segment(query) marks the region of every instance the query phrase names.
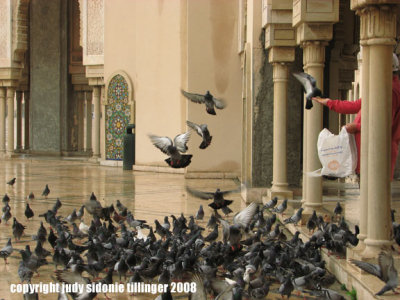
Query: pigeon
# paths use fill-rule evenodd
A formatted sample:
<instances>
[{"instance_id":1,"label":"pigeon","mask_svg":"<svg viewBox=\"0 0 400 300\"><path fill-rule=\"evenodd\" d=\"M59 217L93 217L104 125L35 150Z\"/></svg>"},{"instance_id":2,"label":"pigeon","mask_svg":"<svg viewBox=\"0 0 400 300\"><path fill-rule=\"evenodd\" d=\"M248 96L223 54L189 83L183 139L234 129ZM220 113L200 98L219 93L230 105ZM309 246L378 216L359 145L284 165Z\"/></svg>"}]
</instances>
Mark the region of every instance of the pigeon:
<instances>
[{"instance_id":1,"label":"pigeon","mask_svg":"<svg viewBox=\"0 0 400 300\"><path fill-rule=\"evenodd\" d=\"M16 178L12 178L11 180L7 182L8 185L13 186L15 184L16 180Z\"/></svg>"},{"instance_id":2,"label":"pigeon","mask_svg":"<svg viewBox=\"0 0 400 300\"><path fill-rule=\"evenodd\" d=\"M306 224L307 229L311 232L312 231L314 231L317 226L318 218L315 210L313 210L313 212L309 219L308 220Z\"/></svg>"},{"instance_id":3,"label":"pigeon","mask_svg":"<svg viewBox=\"0 0 400 300\"><path fill-rule=\"evenodd\" d=\"M378 257L378 265L352 259L349 260L361 269L377 277L386 283L380 291L375 294L378 295L383 295L386 291L393 290L395 293L395 288L398 286L399 282L397 270L395 269L394 262L393 258L391 254L387 252L381 252Z\"/></svg>"},{"instance_id":4,"label":"pigeon","mask_svg":"<svg viewBox=\"0 0 400 300\"><path fill-rule=\"evenodd\" d=\"M206 200L213 199L213 202L209 204L210 207L216 210L221 209L226 215L232 212L232 210L228 208L228 204L229 205L234 201L224 199L224 195L240 191L238 189L234 190L221 191L218 187L214 193L210 192L204 192L192 189L187 186L186 185L186 190L192 195L199 198Z\"/></svg>"},{"instance_id":5,"label":"pigeon","mask_svg":"<svg viewBox=\"0 0 400 300\"><path fill-rule=\"evenodd\" d=\"M25 215L28 220L34 216L34 212L33 211L30 207L28 203L26 203Z\"/></svg>"},{"instance_id":6,"label":"pigeon","mask_svg":"<svg viewBox=\"0 0 400 300\"><path fill-rule=\"evenodd\" d=\"M23 300L37 300L39 299L39 295L38 293L33 291L33 292L30 291L23 294Z\"/></svg>"},{"instance_id":7,"label":"pigeon","mask_svg":"<svg viewBox=\"0 0 400 300\"><path fill-rule=\"evenodd\" d=\"M12 215L10 210L11 210L10 206L5 206L5 208L1 219L5 221L6 225L8 221L10 219Z\"/></svg>"},{"instance_id":8,"label":"pigeon","mask_svg":"<svg viewBox=\"0 0 400 300\"><path fill-rule=\"evenodd\" d=\"M204 238L204 240L208 242L212 242L216 240L218 237L218 225L215 225L213 231Z\"/></svg>"},{"instance_id":9,"label":"pigeon","mask_svg":"<svg viewBox=\"0 0 400 300\"><path fill-rule=\"evenodd\" d=\"M266 209L272 209L276 206L278 199L279 198L275 197L273 198L269 201L262 207L262 211L264 211Z\"/></svg>"},{"instance_id":10,"label":"pigeon","mask_svg":"<svg viewBox=\"0 0 400 300\"><path fill-rule=\"evenodd\" d=\"M99 217L103 216L103 213L101 204L97 199L97 198L94 193L95 192L92 192L89 200L85 202L84 206L89 214Z\"/></svg>"},{"instance_id":11,"label":"pigeon","mask_svg":"<svg viewBox=\"0 0 400 300\"><path fill-rule=\"evenodd\" d=\"M86 300L91 300L95 298L97 294L97 293L92 291L91 289L87 289L86 286L91 284L90 280L87 278L82 277L79 273L67 271L65 270L57 270L56 273L57 280L64 283L71 285L75 283L76 283L80 286L82 286L82 290L81 290L77 293L72 294L73 298L73 299Z\"/></svg>"},{"instance_id":12,"label":"pigeon","mask_svg":"<svg viewBox=\"0 0 400 300\"><path fill-rule=\"evenodd\" d=\"M204 206L200 205L199 209L196 214L195 219L198 220L203 220L204 216L204 212L203 207Z\"/></svg>"},{"instance_id":13,"label":"pigeon","mask_svg":"<svg viewBox=\"0 0 400 300\"><path fill-rule=\"evenodd\" d=\"M305 91L306 97L306 104L305 108L308 110L312 108L313 107L312 100L310 100L314 97L318 97L322 96L322 94L321 90L316 87L317 83L314 77L306 73L300 72L296 73L293 73L293 75L303 86Z\"/></svg>"},{"instance_id":14,"label":"pigeon","mask_svg":"<svg viewBox=\"0 0 400 300\"><path fill-rule=\"evenodd\" d=\"M286 224L293 223L295 226L301 220L302 214L302 213L304 209L303 207L300 207L295 214L294 214L289 218L285 219L284 222Z\"/></svg>"},{"instance_id":15,"label":"pigeon","mask_svg":"<svg viewBox=\"0 0 400 300\"><path fill-rule=\"evenodd\" d=\"M155 146L170 157L165 160L170 167L175 168L183 168L188 166L191 162L192 154L180 154L185 153L188 149L187 145L186 145L190 137L190 131L187 132L182 134L177 135L173 141L168 137L162 137L154 135L148 135L150 139L154 146Z\"/></svg>"},{"instance_id":16,"label":"pigeon","mask_svg":"<svg viewBox=\"0 0 400 300\"><path fill-rule=\"evenodd\" d=\"M340 206L340 202L337 202L337 204L334 210L334 214L336 217L337 218L339 214L341 217L343 210L343 209L341 205Z\"/></svg>"},{"instance_id":17,"label":"pigeon","mask_svg":"<svg viewBox=\"0 0 400 300\"><path fill-rule=\"evenodd\" d=\"M48 186L48 184L47 183L42 193L42 196L45 196L47 199L48 194L49 196L50 190Z\"/></svg>"},{"instance_id":18,"label":"pigeon","mask_svg":"<svg viewBox=\"0 0 400 300\"><path fill-rule=\"evenodd\" d=\"M0 251L0 257L4 259L6 265L7 263L8 265L7 258L12 254L13 250L12 244L11 242L11 238L9 238L7 243L5 247L3 247Z\"/></svg>"},{"instance_id":19,"label":"pigeon","mask_svg":"<svg viewBox=\"0 0 400 300\"><path fill-rule=\"evenodd\" d=\"M282 203L272 210L272 212L274 212L278 213L283 214L284 212L287 208L287 201L289 200L285 199L284 200Z\"/></svg>"},{"instance_id":20,"label":"pigeon","mask_svg":"<svg viewBox=\"0 0 400 300\"><path fill-rule=\"evenodd\" d=\"M9 203L10 199L8 195L6 193L3 197L2 202L5 203Z\"/></svg>"},{"instance_id":21,"label":"pigeon","mask_svg":"<svg viewBox=\"0 0 400 300\"><path fill-rule=\"evenodd\" d=\"M27 200L31 200L30 201L34 200L35 197L33 192L29 192L31 193L27 196Z\"/></svg>"},{"instance_id":22,"label":"pigeon","mask_svg":"<svg viewBox=\"0 0 400 300\"><path fill-rule=\"evenodd\" d=\"M14 236L16 240L20 240L20 239L23 234L23 232L25 229L27 227L18 222L16 218L14 216L13 220L13 224L12 226L13 232L13 236Z\"/></svg>"},{"instance_id":23,"label":"pigeon","mask_svg":"<svg viewBox=\"0 0 400 300\"><path fill-rule=\"evenodd\" d=\"M207 113L211 114L212 115L216 115L216 113L214 107L218 109L222 109L226 107L226 105L224 101L220 99L214 98L212 94L208 91L207 91L205 95L190 93L183 90L181 90L182 94L188 99L195 103L205 104Z\"/></svg>"},{"instance_id":24,"label":"pigeon","mask_svg":"<svg viewBox=\"0 0 400 300\"><path fill-rule=\"evenodd\" d=\"M84 207L86 206L82 205L76 214L77 216L77 218L81 220L84 215Z\"/></svg>"},{"instance_id":25,"label":"pigeon","mask_svg":"<svg viewBox=\"0 0 400 300\"><path fill-rule=\"evenodd\" d=\"M204 149L208 147L211 143L212 137L210 134L206 124L201 124L199 125L195 123L188 121L186 121L187 125L195 131L196 131L199 136L203 138L203 140L201 144L199 146L200 149Z\"/></svg>"}]
</instances>

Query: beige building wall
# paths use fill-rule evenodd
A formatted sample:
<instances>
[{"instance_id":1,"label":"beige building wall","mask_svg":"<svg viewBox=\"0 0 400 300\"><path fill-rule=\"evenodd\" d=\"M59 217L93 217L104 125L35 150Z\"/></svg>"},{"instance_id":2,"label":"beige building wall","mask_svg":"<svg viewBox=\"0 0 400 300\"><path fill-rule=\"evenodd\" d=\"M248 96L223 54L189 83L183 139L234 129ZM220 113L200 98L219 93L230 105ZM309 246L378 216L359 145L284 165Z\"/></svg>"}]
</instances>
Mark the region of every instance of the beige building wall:
<instances>
[{"instance_id":1,"label":"beige building wall","mask_svg":"<svg viewBox=\"0 0 400 300\"><path fill-rule=\"evenodd\" d=\"M207 123L213 137L212 144L205 150L199 149L201 138L194 133L189 144L189 153L193 154L193 160L187 171L209 171L240 172L241 142L241 81L240 60L237 50L237 15L238 5L236 1L192 1L176 0L170 1L154 0L142 1L120 0L105 0L104 82L108 82L115 70L122 70L129 76L133 86L133 99L136 105L135 111L136 137L136 165L151 165L168 166L164 161L167 157L152 145L146 134L150 133L174 138L178 134L187 130L186 123L187 119L197 123ZM217 110L217 116L207 115L204 105L189 103L180 93L181 87L191 92L205 93L207 89L216 96L226 99L228 106L225 110ZM104 126L101 135L104 137Z\"/></svg>"},{"instance_id":2,"label":"beige building wall","mask_svg":"<svg viewBox=\"0 0 400 300\"><path fill-rule=\"evenodd\" d=\"M205 151L198 148L201 141L199 136L193 136L189 144L189 148L193 154L192 164L188 167L188 172L209 171L240 172L242 127L242 105L241 101L242 75L238 50L238 12L239 8L238 1L224 0L217 1L211 0L204 1L188 0L188 82L187 89L192 92L205 94L208 89L215 97L224 99L228 106L222 110L216 110L217 116L207 114L203 105L188 102L188 120L197 123L206 123L213 137L211 145Z\"/></svg>"},{"instance_id":3,"label":"beige building wall","mask_svg":"<svg viewBox=\"0 0 400 300\"><path fill-rule=\"evenodd\" d=\"M105 83L109 80L112 73L118 70L123 70L129 76L133 86L133 99L136 103L136 113L134 118L136 126L136 165L156 165L167 166L163 160L167 157L154 147L147 136L148 133L173 137L184 130L185 111L182 106L180 92L182 73L181 49L185 46L182 42L181 28L181 18L185 18L185 1L159 1L155 0L145 1L115 0L105 0L105 54L104 65Z\"/></svg>"}]
</instances>

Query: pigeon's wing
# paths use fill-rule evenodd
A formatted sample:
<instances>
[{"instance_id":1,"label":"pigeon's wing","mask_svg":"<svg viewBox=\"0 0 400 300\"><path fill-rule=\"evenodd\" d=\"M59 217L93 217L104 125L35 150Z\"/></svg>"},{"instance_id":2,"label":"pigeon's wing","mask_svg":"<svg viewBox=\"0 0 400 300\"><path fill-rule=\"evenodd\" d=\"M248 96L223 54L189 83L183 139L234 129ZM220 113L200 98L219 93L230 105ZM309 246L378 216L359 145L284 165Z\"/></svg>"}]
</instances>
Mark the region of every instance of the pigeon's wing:
<instances>
[{"instance_id":1,"label":"pigeon's wing","mask_svg":"<svg viewBox=\"0 0 400 300\"><path fill-rule=\"evenodd\" d=\"M181 90L182 93L185 97L193 102L198 103L204 103L205 101L205 96L203 95L192 93L187 92L183 90Z\"/></svg>"},{"instance_id":2,"label":"pigeon's wing","mask_svg":"<svg viewBox=\"0 0 400 300\"><path fill-rule=\"evenodd\" d=\"M385 282L386 282L390 279L388 277L389 269L394 265L394 261L392 255L386 252L381 252L378 257L378 261L381 272L381 277L379 278Z\"/></svg>"},{"instance_id":3,"label":"pigeon's wing","mask_svg":"<svg viewBox=\"0 0 400 300\"><path fill-rule=\"evenodd\" d=\"M381 271L380 266L369 263L361 261L351 259L350 261L358 267L366 272L376 276L379 278L381 278Z\"/></svg>"},{"instance_id":4,"label":"pigeon's wing","mask_svg":"<svg viewBox=\"0 0 400 300\"><path fill-rule=\"evenodd\" d=\"M225 108L226 106L226 104L224 100L215 98L213 96L213 101L216 108L221 109Z\"/></svg>"},{"instance_id":5,"label":"pigeon's wing","mask_svg":"<svg viewBox=\"0 0 400 300\"><path fill-rule=\"evenodd\" d=\"M182 134L177 135L174 139L174 144L177 149L182 153L185 153L187 149L187 147L186 145L190 137L190 131L188 131Z\"/></svg>"},{"instance_id":6,"label":"pigeon's wing","mask_svg":"<svg viewBox=\"0 0 400 300\"><path fill-rule=\"evenodd\" d=\"M241 188L239 186L237 189L233 190L220 191L220 194L221 192L224 196L230 194L230 193L234 193L241 192Z\"/></svg>"},{"instance_id":7,"label":"pigeon's wing","mask_svg":"<svg viewBox=\"0 0 400 300\"><path fill-rule=\"evenodd\" d=\"M223 232L223 240L225 243L229 239L230 227L229 223L226 221L222 219L219 219L222 226Z\"/></svg>"},{"instance_id":8,"label":"pigeon's wing","mask_svg":"<svg viewBox=\"0 0 400 300\"><path fill-rule=\"evenodd\" d=\"M82 294L77 294L79 293L74 294L76 300L91 299L89 296L89 293L87 293L86 285L91 283L90 282L87 278L84 278L77 273L63 270L58 270L56 273L56 277L58 281L65 283L70 284L78 283L80 285L84 285L83 292Z\"/></svg>"},{"instance_id":9,"label":"pigeon's wing","mask_svg":"<svg viewBox=\"0 0 400 300\"><path fill-rule=\"evenodd\" d=\"M148 134L149 137L154 146L155 146L163 152L163 153L168 154L168 147L173 145L172 140L168 137L162 137L154 135Z\"/></svg>"},{"instance_id":10,"label":"pigeon's wing","mask_svg":"<svg viewBox=\"0 0 400 300\"><path fill-rule=\"evenodd\" d=\"M186 122L188 126L194 130L195 130L202 138L203 134L201 126L198 125L198 124L191 122L187 120Z\"/></svg>"},{"instance_id":11,"label":"pigeon's wing","mask_svg":"<svg viewBox=\"0 0 400 300\"><path fill-rule=\"evenodd\" d=\"M310 75L306 73L298 72L300 73L293 73L293 75L303 86L307 95L311 93L312 93L313 89L311 81L309 81L313 79L315 83L315 79Z\"/></svg>"},{"instance_id":12,"label":"pigeon's wing","mask_svg":"<svg viewBox=\"0 0 400 300\"><path fill-rule=\"evenodd\" d=\"M233 295L232 290L235 286L236 284L236 282L228 278L225 278L225 288L219 293L215 299L216 300L228 300L233 299Z\"/></svg>"},{"instance_id":13,"label":"pigeon's wing","mask_svg":"<svg viewBox=\"0 0 400 300\"><path fill-rule=\"evenodd\" d=\"M214 194L210 192L204 192L189 188L190 187L186 186L186 190L192 195L199 198L207 200L212 199L214 196Z\"/></svg>"},{"instance_id":14,"label":"pigeon's wing","mask_svg":"<svg viewBox=\"0 0 400 300\"><path fill-rule=\"evenodd\" d=\"M243 228L247 228L253 218L255 213L257 209L257 204L253 202L241 211L234 216L233 221L234 224L238 225Z\"/></svg>"},{"instance_id":15,"label":"pigeon's wing","mask_svg":"<svg viewBox=\"0 0 400 300\"><path fill-rule=\"evenodd\" d=\"M191 294L190 300L207 300L207 296L204 287L203 279L201 277L198 273L195 273L192 277L192 282L195 282L196 284L196 292Z\"/></svg>"}]
</instances>

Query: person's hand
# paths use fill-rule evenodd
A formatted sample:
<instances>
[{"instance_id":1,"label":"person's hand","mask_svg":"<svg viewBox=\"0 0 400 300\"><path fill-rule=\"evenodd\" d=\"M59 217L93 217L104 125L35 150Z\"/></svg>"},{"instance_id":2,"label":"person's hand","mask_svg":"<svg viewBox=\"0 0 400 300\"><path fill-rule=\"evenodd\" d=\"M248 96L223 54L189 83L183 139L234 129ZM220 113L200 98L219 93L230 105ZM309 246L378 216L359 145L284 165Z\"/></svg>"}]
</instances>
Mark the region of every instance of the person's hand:
<instances>
[{"instance_id":1,"label":"person's hand","mask_svg":"<svg viewBox=\"0 0 400 300\"><path fill-rule=\"evenodd\" d=\"M314 101L326 106L328 101L332 99L327 98L315 97L310 98Z\"/></svg>"},{"instance_id":2,"label":"person's hand","mask_svg":"<svg viewBox=\"0 0 400 300\"><path fill-rule=\"evenodd\" d=\"M348 123L350 124L346 124L345 127L348 133L354 134L355 133L358 131L357 124L353 123Z\"/></svg>"}]
</instances>

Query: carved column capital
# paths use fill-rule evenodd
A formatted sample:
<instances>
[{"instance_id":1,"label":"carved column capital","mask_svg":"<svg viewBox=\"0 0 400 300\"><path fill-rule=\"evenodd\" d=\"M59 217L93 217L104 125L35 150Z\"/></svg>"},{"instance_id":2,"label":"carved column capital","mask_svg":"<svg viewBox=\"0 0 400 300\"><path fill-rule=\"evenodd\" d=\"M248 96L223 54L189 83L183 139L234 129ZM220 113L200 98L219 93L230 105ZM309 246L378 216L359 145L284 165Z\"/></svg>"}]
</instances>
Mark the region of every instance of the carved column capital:
<instances>
[{"instance_id":1,"label":"carved column capital","mask_svg":"<svg viewBox=\"0 0 400 300\"><path fill-rule=\"evenodd\" d=\"M328 43L325 41L306 41L301 44L301 46L303 49L303 61L304 69L306 69L310 67L324 67L325 57L325 47Z\"/></svg>"},{"instance_id":2,"label":"carved column capital","mask_svg":"<svg viewBox=\"0 0 400 300\"><path fill-rule=\"evenodd\" d=\"M383 5L379 6L371 5L357 10L357 13L360 17L360 36L361 44L364 45L368 44L369 45L377 44L382 45L394 45L395 41L394 39L396 32L396 11L394 5Z\"/></svg>"}]
</instances>

